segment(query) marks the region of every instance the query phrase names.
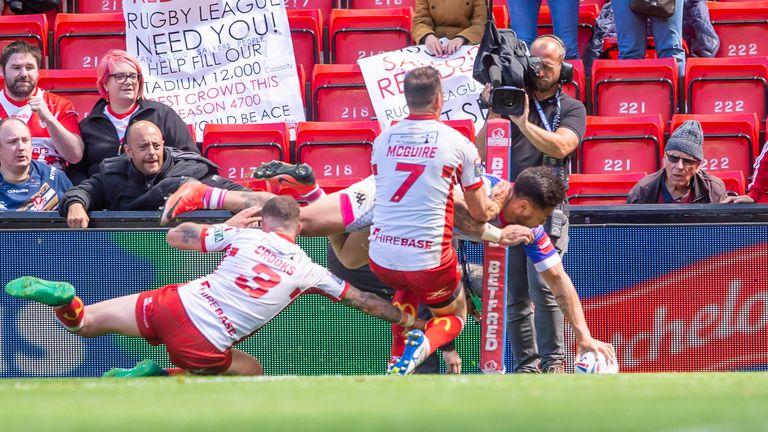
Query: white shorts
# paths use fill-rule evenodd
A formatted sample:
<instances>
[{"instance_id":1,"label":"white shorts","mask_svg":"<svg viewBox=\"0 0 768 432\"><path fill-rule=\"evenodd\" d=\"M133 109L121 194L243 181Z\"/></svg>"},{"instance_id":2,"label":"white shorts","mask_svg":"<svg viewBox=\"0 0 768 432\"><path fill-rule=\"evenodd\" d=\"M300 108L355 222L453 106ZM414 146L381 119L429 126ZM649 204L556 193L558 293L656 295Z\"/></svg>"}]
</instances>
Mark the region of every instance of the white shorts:
<instances>
[{"instance_id":1,"label":"white shorts","mask_svg":"<svg viewBox=\"0 0 768 432\"><path fill-rule=\"evenodd\" d=\"M372 224L374 203L376 186L373 175L366 178L340 191L341 209L345 227L347 233L367 228Z\"/></svg>"}]
</instances>

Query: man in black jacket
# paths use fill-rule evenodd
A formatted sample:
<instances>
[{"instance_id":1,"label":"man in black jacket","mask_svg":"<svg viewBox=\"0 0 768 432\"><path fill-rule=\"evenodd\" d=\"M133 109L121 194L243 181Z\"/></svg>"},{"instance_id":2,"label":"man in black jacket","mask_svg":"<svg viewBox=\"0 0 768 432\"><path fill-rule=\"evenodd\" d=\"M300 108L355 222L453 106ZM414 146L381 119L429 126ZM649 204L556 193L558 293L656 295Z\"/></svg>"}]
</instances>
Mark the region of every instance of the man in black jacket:
<instances>
[{"instance_id":1,"label":"man in black jacket","mask_svg":"<svg viewBox=\"0 0 768 432\"><path fill-rule=\"evenodd\" d=\"M60 214L66 218L69 228L87 228L89 220L87 212L95 210L158 210L164 203L165 197L174 192L186 178L191 177L209 185L231 190L250 190L217 175L218 167L198 154L165 147L162 133L156 125L148 121L140 121L131 125L126 132L125 143L125 154L104 160L101 164L98 172L79 185L71 189L65 194L59 207Z\"/></svg>"}]
</instances>

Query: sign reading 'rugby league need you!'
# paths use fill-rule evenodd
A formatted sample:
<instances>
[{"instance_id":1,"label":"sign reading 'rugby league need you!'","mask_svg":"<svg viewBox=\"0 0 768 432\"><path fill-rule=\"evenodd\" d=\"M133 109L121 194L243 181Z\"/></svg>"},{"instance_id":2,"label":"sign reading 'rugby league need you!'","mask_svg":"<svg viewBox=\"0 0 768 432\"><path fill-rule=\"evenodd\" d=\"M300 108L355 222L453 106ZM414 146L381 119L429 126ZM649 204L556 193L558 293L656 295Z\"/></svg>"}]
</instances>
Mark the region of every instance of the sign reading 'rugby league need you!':
<instances>
[{"instance_id":1,"label":"sign reading 'rugby league need you!'","mask_svg":"<svg viewBox=\"0 0 768 432\"><path fill-rule=\"evenodd\" d=\"M293 49L285 7L282 0L225 1L221 0L173 0L151 4L127 0L124 4L127 50L140 60L145 80L145 97L168 104L176 110L184 121L194 126L199 135L207 123L240 124L286 122L293 123L305 120Z\"/></svg>"}]
</instances>

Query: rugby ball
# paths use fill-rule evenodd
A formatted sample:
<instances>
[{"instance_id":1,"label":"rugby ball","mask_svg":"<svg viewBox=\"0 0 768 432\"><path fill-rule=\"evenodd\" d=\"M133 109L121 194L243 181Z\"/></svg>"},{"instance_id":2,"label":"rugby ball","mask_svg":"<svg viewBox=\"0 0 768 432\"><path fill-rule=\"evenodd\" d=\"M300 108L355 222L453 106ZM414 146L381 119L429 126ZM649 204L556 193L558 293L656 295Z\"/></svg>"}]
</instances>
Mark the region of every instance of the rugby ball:
<instances>
[{"instance_id":1,"label":"rugby ball","mask_svg":"<svg viewBox=\"0 0 768 432\"><path fill-rule=\"evenodd\" d=\"M618 373L618 365L615 361L609 364L601 353L588 352L584 352L578 359L574 366L575 373L586 374L614 374Z\"/></svg>"}]
</instances>

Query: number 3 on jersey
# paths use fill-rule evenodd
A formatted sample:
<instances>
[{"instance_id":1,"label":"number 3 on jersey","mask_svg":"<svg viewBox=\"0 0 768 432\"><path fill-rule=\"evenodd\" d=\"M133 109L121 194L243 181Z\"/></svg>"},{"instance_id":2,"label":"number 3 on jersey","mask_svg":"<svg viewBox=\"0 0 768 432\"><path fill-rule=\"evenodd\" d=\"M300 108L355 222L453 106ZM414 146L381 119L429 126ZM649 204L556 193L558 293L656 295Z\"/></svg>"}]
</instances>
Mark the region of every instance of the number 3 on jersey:
<instances>
[{"instance_id":1,"label":"number 3 on jersey","mask_svg":"<svg viewBox=\"0 0 768 432\"><path fill-rule=\"evenodd\" d=\"M246 276L241 275L236 278L235 283L238 287L246 292L250 296L257 299L263 296L272 288L279 284L281 280L280 276L267 266L264 264L258 264L252 268L255 275L250 281ZM255 284L255 288L251 286Z\"/></svg>"},{"instance_id":2,"label":"number 3 on jersey","mask_svg":"<svg viewBox=\"0 0 768 432\"><path fill-rule=\"evenodd\" d=\"M421 175L422 175L425 170L425 165L421 164L415 164L400 162L398 162L395 168L397 171L408 172L409 174L405 180L395 192L389 201L394 202L400 202L407 192Z\"/></svg>"}]
</instances>

